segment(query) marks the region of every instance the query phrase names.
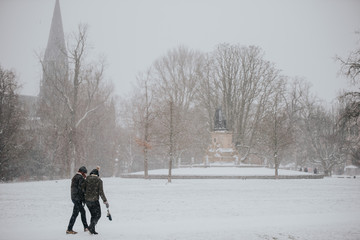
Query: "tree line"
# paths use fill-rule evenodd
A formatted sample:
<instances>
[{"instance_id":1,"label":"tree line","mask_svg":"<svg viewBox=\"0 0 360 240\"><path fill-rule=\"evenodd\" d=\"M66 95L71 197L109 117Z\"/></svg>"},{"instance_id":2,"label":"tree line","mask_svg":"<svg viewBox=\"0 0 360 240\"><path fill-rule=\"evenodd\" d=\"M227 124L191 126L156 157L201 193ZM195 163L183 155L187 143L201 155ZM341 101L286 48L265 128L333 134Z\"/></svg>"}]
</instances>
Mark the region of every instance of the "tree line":
<instances>
[{"instance_id":1,"label":"tree line","mask_svg":"<svg viewBox=\"0 0 360 240\"><path fill-rule=\"evenodd\" d=\"M322 101L312 94L310 84L302 79L282 75L281 70L276 68L275 64L265 59L264 52L260 47L225 44L219 44L211 53L203 53L181 46L170 50L151 65L148 70L139 74L137 87L127 105L128 125L132 131L130 135L136 137L144 155L145 178L149 161L159 167L169 167L169 176L171 176L171 166L179 161L190 163L194 158L197 163L202 163L210 140L210 133L213 129L215 110L220 107L224 113L229 131L233 132L233 140L242 163L251 163L255 159L260 159L263 164L274 168L277 176L280 165L291 165L298 168L308 166L320 168L326 175L330 175L335 168L343 169L346 161L359 165L359 159L355 153L359 149L358 126L355 118L344 118L350 111L352 115L355 110L348 107L359 102L344 97L350 93L339 96L339 101L331 107L326 106Z\"/></svg>"},{"instance_id":2,"label":"tree line","mask_svg":"<svg viewBox=\"0 0 360 240\"><path fill-rule=\"evenodd\" d=\"M39 96L34 102L37 112L31 113L30 101L22 100L18 92L19 86L14 72L0 67L0 114L1 118L0 141L0 170L3 181L49 177L67 178L81 165L91 166L102 165L102 176L116 176L125 171L143 171L146 179L149 169L168 168L170 182L172 168L180 164L202 163L210 140L210 133L214 128L214 113L220 107L225 115L228 129L233 132L233 140L242 163L250 163L255 159L274 169L276 176L281 165L291 164L295 167L315 166L329 176L336 168L342 169L346 161L358 166L360 157L359 138L359 91L345 92L340 95L337 102L329 107L311 93L311 85L303 79L284 76L275 64L265 59L263 50L259 47L225 43L217 45L212 52L205 53L182 46L176 47L154 61L150 67L136 75L137 81L132 93L127 97L114 96L111 84L104 79L104 61L89 62L88 57L90 50L87 46L87 26L79 26L78 32L74 34L66 49L66 64L49 67L49 62L41 62L44 75L52 80L46 96ZM359 87L359 49L344 59L338 58L342 73L350 79L355 87Z\"/></svg>"}]
</instances>

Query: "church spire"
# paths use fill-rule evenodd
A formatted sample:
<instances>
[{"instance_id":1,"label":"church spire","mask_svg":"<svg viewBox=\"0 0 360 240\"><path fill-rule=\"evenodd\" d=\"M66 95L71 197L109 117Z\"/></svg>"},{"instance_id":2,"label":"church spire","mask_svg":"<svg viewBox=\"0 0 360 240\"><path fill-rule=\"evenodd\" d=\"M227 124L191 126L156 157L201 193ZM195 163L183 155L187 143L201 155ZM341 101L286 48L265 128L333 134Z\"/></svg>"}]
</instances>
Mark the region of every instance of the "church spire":
<instances>
[{"instance_id":1,"label":"church spire","mask_svg":"<svg viewBox=\"0 0 360 240\"><path fill-rule=\"evenodd\" d=\"M68 74L68 60L66 54L66 48L61 13L59 0L56 0L54 9L48 41L42 65L43 65L43 76L41 81L40 92L40 96L45 99L52 95L51 91L54 85L54 81L66 81Z\"/></svg>"},{"instance_id":2,"label":"church spire","mask_svg":"<svg viewBox=\"0 0 360 240\"><path fill-rule=\"evenodd\" d=\"M46 50L44 60L51 60L49 61L59 60L59 58L64 58L65 56L65 41L61 14L59 0L56 0L50 31Z\"/></svg>"}]
</instances>

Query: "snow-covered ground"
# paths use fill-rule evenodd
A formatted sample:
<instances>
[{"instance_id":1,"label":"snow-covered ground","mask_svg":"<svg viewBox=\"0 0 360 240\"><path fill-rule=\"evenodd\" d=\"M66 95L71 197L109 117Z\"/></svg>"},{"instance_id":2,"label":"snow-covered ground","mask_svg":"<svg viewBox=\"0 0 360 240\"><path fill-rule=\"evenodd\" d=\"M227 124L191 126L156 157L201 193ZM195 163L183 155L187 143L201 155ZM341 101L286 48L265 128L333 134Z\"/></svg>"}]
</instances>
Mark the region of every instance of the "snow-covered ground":
<instances>
[{"instance_id":1,"label":"snow-covered ground","mask_svg":"<svg viewBox=\"0 0 360 240\"><path fill-rule=\"evenodd\" d=\"M103 178L105 192L110 204L113 221L106 219L106 209L102 203L103 214L97 226L98 236L82 232L81 220L79 216L74 227L74 231L79 231L78 235L66 235L65 231L72 211L72 204L70 200L70 180L0 184L0 240L15 240L32 239L37 240L90 239L113 240L198 240L281 239L303 240L360 239L360 203L360 178L336 178L288 180L173 180L171 184L164 180L125 179L119 178ZM88 220L90 216L87 210Z\"/></svg>"},{"instance_id":2,"label":"snow-covered ground","mask_svg":"<svg viewBox=\"0 0 360 240\"><path fill-rule=\"evenodd\" d=\"M272 169L263 167L254 168L248 167L228 167L217 167L201 168L197 167L191 168L176 168L172 169L172 175L174 176L178 175L187 176L255 176L253 175L260 176L274 176L276 170ZM293 171L289 170L279 169L279 175L297 176L298 175L312 175L312 173L303 172L299 171ZM159 169L155 170L150 170L149 173L151 175L168 175L168 169ZM136 172L131 175L139 175L143 176L145 172Z\"/></svg>"}]
</instances>

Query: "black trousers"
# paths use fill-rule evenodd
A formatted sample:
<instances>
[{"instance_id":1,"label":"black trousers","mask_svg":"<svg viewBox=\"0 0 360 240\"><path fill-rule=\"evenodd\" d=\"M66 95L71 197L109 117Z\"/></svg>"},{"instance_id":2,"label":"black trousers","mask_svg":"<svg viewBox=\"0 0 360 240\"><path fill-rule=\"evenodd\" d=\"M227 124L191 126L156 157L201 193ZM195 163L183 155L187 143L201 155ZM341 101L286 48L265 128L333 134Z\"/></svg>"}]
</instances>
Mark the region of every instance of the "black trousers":
<instances>
[{"instance_id":1,"label":"black trousers","mask_svg":"<svg viewBox=\"0 0 360 240\"><path fill-rule=\"evenodd\" d=\"M73 230L73 226L80 211L81 215L81 218L84 228L88 228L88 224L87 223L85 210L83 206L82 207L82 202L79 200L72 200L74 204L73 211L72 215L69 222L68 229L66 230Z\"/></svg>"},{"instance_id":2,"label":"black trousers","mask_svg":"<svg viewBox=\"0 0 360 240\"><path fill-rule=\"evenodd\" d=\"M86 204L91 214L91 218L89 227L89 231L91 232L95 232L95 227L98 221L101 217L101 209L99 201L87 201Z\"/></svg>"}]
</instances>

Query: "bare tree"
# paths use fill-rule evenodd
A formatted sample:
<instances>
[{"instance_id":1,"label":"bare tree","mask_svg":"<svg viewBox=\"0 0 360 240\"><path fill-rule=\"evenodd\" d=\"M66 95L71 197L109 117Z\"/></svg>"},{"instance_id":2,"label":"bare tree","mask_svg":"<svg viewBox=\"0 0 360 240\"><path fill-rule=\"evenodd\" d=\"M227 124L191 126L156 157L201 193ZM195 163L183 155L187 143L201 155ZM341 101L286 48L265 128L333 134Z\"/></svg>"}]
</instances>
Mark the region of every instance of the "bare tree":
<instances>
[{"instance_id":1,"label":"bare tree","mask_svg":"<svg viewBox=\"0 0 360 240\"><path fill-rule=\"evenodd\" d=\"M216 77L216 70L215 60L211 54L206 54L204 64L200 72L200 76L199 87L197 93L197 102L202 108L206 110L206 114L208 127L208 131L213 131L214 127L213 119L216 109L221 105L220 92L217 88Z\"/></svg>"},{"instance_id":2,"label":"bare tree","mask_svg":"<svg viewBox=\"0 0 360 240\"><path fill-rule=\"evenodd\" d=\"M338 57L337 56L337 60L341 62L341 73L347 77L350 81L352 86L359 88L354 91L348 91L343 94L339 97L340 103L345 106L342 108L341 117L339 121L340 126L343 131L347 134L347 139L349 143L347 147L351 153L352 163L360 167L360 146L359 148L360 138L359 128L360 120L360 47L349 53L351 54L345 59ZM356 33L360 35L360 31ZM360 43L360 38L357 42Z\"/></svg>"},{"instance_id":3,"label":"bare tree","mask_svg":"<svg viewBox=\"0 0 360 240\"><path fill-rule=\"evenodd\" d=\"M148 159L147 163L149 164L150 147L153 148L152 139L152 124L149 120L149 129L147 142L144 141L145 128L146 106L146 100L144 97L145 92L144 87L145 86L143 81L146 75L139 74L137 85L129 99L122 98L117 101L119 110L118 121L120 126L119 143L118 147L119 155L119 159L121 160L123 168L128 171L144 170L145 166L145 157ZM149 116L152 111L150 108L149 110ZM153 119L153 115L150 116L149 119ZM144 148L148 149L147 150L145 155ZM149 109L151 105L148 105Z\"/></svg>"},{"instance_id":4,"label":"bare tree","mask_svg":"<svg viewBox=\"0 0 360 240\"><path fill-rule=\"evenodd\" d=\"M281 162L285 155L286 150L294 141L293 130L294 132L294 120L292 116L294 113L293 104L290 103L294 100L287 98L287 91L286 86L287 82L285 78L275 83L274 82L276 90L271 96L271 100L272 106L266 110L266 116L264 119L262 126L263 141L266 148L271 159L273 159L273 162L275 170L275 177L278 177L278 171Z\"/></svg>"},{"instance_id":5,"label":"bare tree","mask_svg":"<svg viewBox=\"0 0 360 240\"><path fill-rule=\"evenodd\" d=\"M309 83L302 79L295 78L291 83L287 98L288 100L287 107L289 114L291 120L293 125L294 142L289 147L286 152L287 156L284 160L295 164L295 166L300 166L301 168L305 166L309 163L310 155L309 157L307 146L308 139L306 137L306 133L304 133L304 119L309 111L316 103L316 98L311 95L310 89L311 87Z\"/></svg>"},{"instance_id":6,"label":"bare tree","mask_svg":"<svg viewBox=\"0 0 360 240\"><path fill-rule=\"evenodd\" d=\"M346 142L344 132L339 129L339 125L337 123L338 119L337 114L333 111L326 111L323 107L319 106L312 111L306 120L306 126L308 133L309 142L314 155L310 160L313 164L321 165L324 170L325 175L331 175L333 167L339 165L343 164L346 160L346 156L344 151Z\"/></svg>"},{"instance_id":7,"label":"bare tree","mask_svg":"<svg viewBox=\"0 0 360 240\"><path fill-rule=\"evenodd\" d=\"M25 138L21 136L24 119L24 114L21 109L19 104L17 91L19 87L14 72L6 70L0 66L0 168L1 180L6 181L18 176L22 172L18 170L23 168L26 163L21 161L21 157L23 145L22 143Z\"/></svg>"},{"instance_id":8,"label":"bare tree","mask_svg":"<svg viewBox=\"0 0 360 240\"><path fill-rule=\"evenodd\" d=\"M263 59L264 52L258 47L242 47L238 45L220 44L215 51L213 55L215 60L216 81L215 85L219 90L222 97L221 103L226 116L228 129L234 132L235 141L239 151L242 156L241 160L244 161L246 160L256 144L255 140L259 129L259 124L264 116L265 111L269 106L269 100L270 96L274 91L274 85L271 83L275 81L279 78L279 70L276 69L273 64Z\"/></svg>"},{"instance_id":9,"label":"bare tree","mask_svg":"<svg viewBox=\"0 0 360 240\"><path fill-rule=\"evenodd\" d=\"M215 69L217 75L216 86L220 91L221 93L223 112L224 110L227 122L227 126L230 131L235 130L235 116L237 115L236 111L238 103L238 98L237 94L240 87L241 76L241 47L237 46L233 46L228 44L220 44L214 54L215 63L217 68Z\"/></svg>"},{"instance_id":10,"label":"bare tree","mask_svg":"<svg viewBox=\"0 0 360 240\"><path fill-rule=\"evenodd\" d=\"M169 167L168 178L168 182L171 182L172 174L172 168L174 152L174 113L173 102L171 99L169 103L170 112L170 116L169 135Z\"/></svg>"},{"instance_id":11,"label":"bare tree","mask_svg":"<svg viewBox=\"0 0 360 240\"><path fill-rule=\"evenodd\" d=\"M359 84L360 79L360 45L357 49L356 49L350 52L348 58L344 59L338 56L336 56L336 60L340 61L341 65L341 73L347 77L351 80L353 85L358 84ZM356 34L360 35L360 31L357 31ZM359 37L358 42L359 45L360 43L360 39Z\"/></svg>"},{"instance_id":12,"label":"bare tree","mask_svg":"<svg viewBox=\"0 0 360 240\"><path fill-rule=\"evenodd\" d=\"M170 176L173 159L178 159L184 150L190 147L192 140L188 138L186 132L190 129L187 127L188 121L191 117L188 111L193 108L196 100L196 94L198 89L200 76L204 60L202 54L198 52L190 50L184 47L178 47L170 51L164 56L154 62L151 75L153 84L157 88L154 88L153 96L156 103L158 124L157 146L164 146L167 150L170 159L169 174Z\"/></svg>"},{"instance_id":13,"label":"bare tree","mask_svg":"<svg viewBox=\"0 0 360 240\"><path fill-rule=\"evenodd\" d=\"M203 56L200 52L189 50L188 48L180 46L180 47L171 50L164 56L154 62L152 72L153 80L157 87L155 91L156 97L163 100L168 101L172 98L175 106L179 106L182 110L187 111L191 106L193 104L198 87L201 69L203 62Z\"/></svg>"},{"instance_id":14,"label":"bare tree","mask_svg":"<svg viewBox=\"0 0 360 240\"><path fill-rule=\"evenodd\" d=\"M139 74L138 79L139 91L136 91L133 101L134 108L133 109L133 120L136 125L136 129L138 129L138 135L136 138L136 142L138 146L142 148L144 159L144 178L146 179L148 178L149 162L149 158L148 151L152 148L151 143L152 127L155 116L152 104L153 104L151 86L148 86L151 84L150 80L151 78L150 73L150 69L145 73Z\"/></svg>"},{"instance_id":15,"label":"bare tree","mask_svg":"<svg viewBox=\"0 0 360 240\"><path fill-rule=\"evenodd\" d=\"M67 66L58 65L52 68L47 67L48 62L42 62L44 74L48 76L51 81L50 87L53 89L50 91L58 97L52 101L60 100L59 102L64 103L60 107L62 110L55 113L55 119L64 119L65 125L55 125L56 127L61 126L63 135L66 143L65 149L69 149L67 160L69 159L67 163L69 174L72 175L75 169L76 161L77 158L81 159L78 153L79 139L77 132L81 123L91 115L95 111L106 102L111 93L110 87L105 84L103 79L104 65L102 61L95 64L86 63L85 57L88 51L87 44L87 25L79 25L78 32L73 34L73 42L68 44L67 52L64 52L69 60L65 62L70 64L69 73L65 73L60 69L67 69ZM49 97L44 96L45 101L48 101ZM47 104L51 108L55 104ZM50 68L51 72L48 72Z\"/></svg>"}]
</instances>

